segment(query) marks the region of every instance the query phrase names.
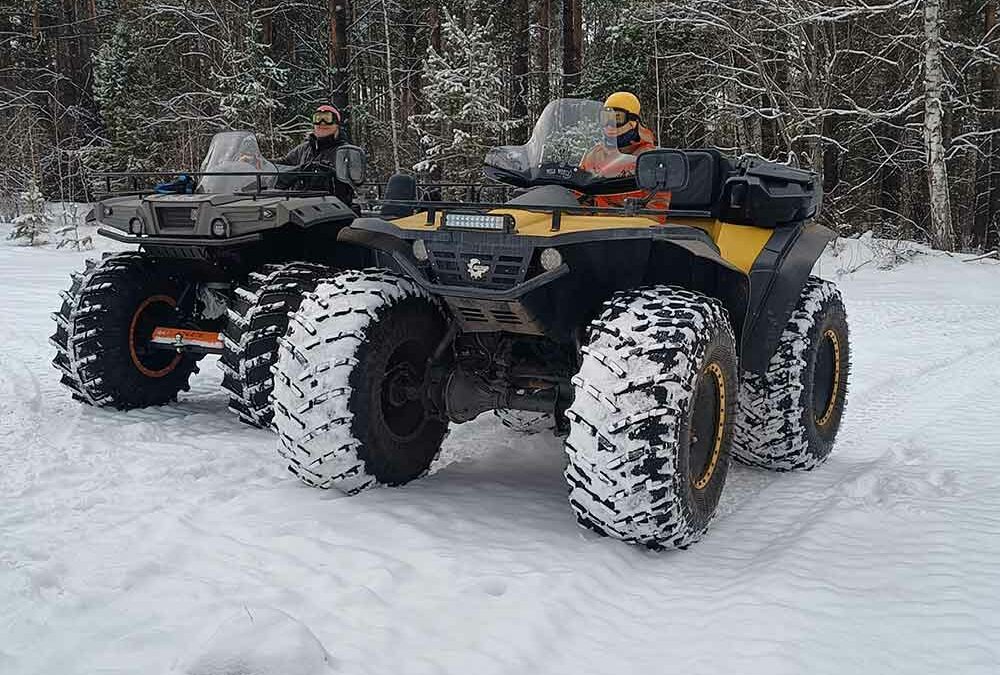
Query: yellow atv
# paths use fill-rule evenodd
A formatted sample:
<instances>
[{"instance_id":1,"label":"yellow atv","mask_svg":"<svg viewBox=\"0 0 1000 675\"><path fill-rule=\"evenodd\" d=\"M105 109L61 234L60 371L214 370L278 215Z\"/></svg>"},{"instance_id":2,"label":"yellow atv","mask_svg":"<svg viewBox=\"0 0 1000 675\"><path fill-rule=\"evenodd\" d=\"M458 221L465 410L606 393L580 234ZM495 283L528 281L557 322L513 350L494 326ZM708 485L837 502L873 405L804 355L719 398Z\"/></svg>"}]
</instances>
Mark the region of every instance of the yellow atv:
<instances>
[{"instance_id":1,"label":"yellow atv","mask_svg":"<svg viewBox=\"0 0 1000 675\"><path fill-rule=\"evenodd\" d=\"M401 485L427 472L451 423L466 422L491 409L549 414L556 432L565 435L569 497L579 522L603 534L655 548L688 546L702 536L716 510L731 458L779 471L815 467L830 454L844 408L849 364L848 326L842 301L834 285L809 275L832 231L807 221L818 213L821 191L813 173L762 161L733 162L714 150L655 150L616 163L622 170L591 172L580 169L580 159L602 139L600 102L560 99L546 107L527 145L495 148L486 157L486 173L521 189L506 204L415 202L412 180L394 176L380 217L360 218L339 233L340 241L371 247L384 268L346 272L321 282L294 313L278 351L273 399L280 452L292 472L311 485L354 493L373 485ZM647 195L613 207L595 205L608 196L637 190ZM669 210L648 208L654 197L660 205L669 192Z\"/></svg>"}]
</instances>

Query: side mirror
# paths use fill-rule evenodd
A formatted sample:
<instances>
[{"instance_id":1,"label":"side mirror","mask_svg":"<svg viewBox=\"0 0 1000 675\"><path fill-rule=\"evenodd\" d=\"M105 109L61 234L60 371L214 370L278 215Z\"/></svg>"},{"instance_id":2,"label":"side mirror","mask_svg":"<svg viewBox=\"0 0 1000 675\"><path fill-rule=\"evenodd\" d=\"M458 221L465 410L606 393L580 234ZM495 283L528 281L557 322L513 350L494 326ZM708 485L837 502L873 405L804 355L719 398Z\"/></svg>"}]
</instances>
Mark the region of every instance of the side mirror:
<instances>
[{"instance_id":1,"label":"side mirror","mask_svg":"<svg viewBox=\"0 0 1000 675\"><path fill-rule=\"evenodd\" d=\"M636 167L636 177L639 188L652 192L662 192L678 190L683 188L688 184L689 170L688 158L684 152L676 150L657 149L645 152L638 157Z\"/></svg>"},{"instance_id":2,"label":"side mirror","mask_svg":"<svg viewBox=\"0 0 1000 675\"><path fill-rule=\"evenodd\" d=\"M364 182L367 169L367 155L362 148L352 145L344 145L337 149L335 156L335 172L337 181L356 187Z\"/></svg>"}]
</instances>

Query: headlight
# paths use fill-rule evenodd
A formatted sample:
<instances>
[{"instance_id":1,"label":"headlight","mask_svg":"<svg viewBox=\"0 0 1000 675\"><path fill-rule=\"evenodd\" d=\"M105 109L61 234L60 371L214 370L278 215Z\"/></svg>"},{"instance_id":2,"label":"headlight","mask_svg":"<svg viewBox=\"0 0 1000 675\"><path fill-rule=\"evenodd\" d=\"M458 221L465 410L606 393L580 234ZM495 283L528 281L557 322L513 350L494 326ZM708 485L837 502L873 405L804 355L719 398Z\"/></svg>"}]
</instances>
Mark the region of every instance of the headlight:
<instances>
[{"instance_id":1,"label":"headlight","mask_svg":"<svg viewBox=\"0 0 1000 675\"><path fill-rule=\"evenodd\" d=\"M214 219L211 223L211 231L213 236L218 237L226 237L228 228L225 221L221 219Z\"/></svg>"},{"instance_id":2,"label":"headlight","mask_svg":"<svg viewBox=\"0 0 1000 675\"><path fill-rule=\"evenodd\" d=\"M543 268L547 271L553 270L559 267L563 262L562 257L558 250L551 248L545 248L540 255L540 262Z\"/></svg>"},{"instance_id":3,"label":"headlight","mask_svg":"<svg viewBox=\"0 0 1000 675\"><path fill-rule=\"evenodd\" d=\"M415 258L419 261L423 262L428 260L429 256L424 240L416 239L413 244L413 253Z\"/></svg>"},{"instance_id":4,"label":"headlight","mask_svg":"<svg viewBox=\"0 0 1000 675\"><path fill-rule=\"evenodd\" d=\"M273 219L275 216L275 211L271 209L263 209L261 215L263 219Z\"/></svg>"},{"instance_id":5,"label":"headlight","mask_svg":"<svg viewBox=\"0 0 1000 675\"><path fill-rule=\"evenodd\" d=\"M110 206L104 206L102 207L103 215L105 216L109 216L113 215L113 208Z\"/></svg>"}]
</instances>

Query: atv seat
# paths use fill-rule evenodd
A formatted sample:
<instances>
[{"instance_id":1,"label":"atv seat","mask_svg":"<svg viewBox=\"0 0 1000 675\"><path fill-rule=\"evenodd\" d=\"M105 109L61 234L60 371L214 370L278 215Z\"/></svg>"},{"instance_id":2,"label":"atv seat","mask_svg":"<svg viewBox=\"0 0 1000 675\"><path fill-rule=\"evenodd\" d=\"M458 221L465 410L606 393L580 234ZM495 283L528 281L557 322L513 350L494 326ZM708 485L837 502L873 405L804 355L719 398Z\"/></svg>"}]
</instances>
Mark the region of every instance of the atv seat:
<instances>
[{"instance_id":1,"label":"atv seat","mask_svg":"<svg viewBox=\"0 0 1000 675\"><path fill-rule=\"evenodd\" d=\"M563 186L551 185L545 185L524 190L519 194L506 202L506 204L528 206L553 207L580 207L580 202L573 192Z\"/></svg>"},{"instance_id":2,"label":"atv seat","mask_svg":"<svg viewBox=\"0 0 1000 675\"><path fill-rule=\"evenodd\" d=\"M414 177L399 173L391 175L387 183L383 198L384 200L417 201L417 185ZM385 218L397 218L412 215L415 211L414 207L397 204L383 204L380 209L380 215Z\"/></svg>"}]
</instances>

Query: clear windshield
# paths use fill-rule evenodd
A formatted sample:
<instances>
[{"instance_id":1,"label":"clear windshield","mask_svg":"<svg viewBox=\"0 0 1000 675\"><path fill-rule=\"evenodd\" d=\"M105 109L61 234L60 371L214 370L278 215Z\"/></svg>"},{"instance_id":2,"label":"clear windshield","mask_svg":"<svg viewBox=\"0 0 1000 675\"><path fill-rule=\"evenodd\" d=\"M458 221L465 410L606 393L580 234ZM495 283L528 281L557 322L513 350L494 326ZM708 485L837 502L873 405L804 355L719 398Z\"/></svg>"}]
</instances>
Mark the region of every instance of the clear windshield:
<instances>
[{"instance_id":1,"label":"clear windshield","mask_svg":"<svg viewBox=\"0 0 1000 675\"><path fill-rule=\"evenodd\" d=\"M276 166L263 157L254 134L248 131L230 131L218 133L214 137L199 170L204 173L241 174L261 172L276 172ZM218 175L216 176L202 176L197 191L203 193L225 194L257 189L257 180L254 176L236 175ZM266 176L261 179L261 187L266 188L273 187L275 176Z\"/></svg>"},{"instance_id":2,"label":"clear windshield","mask_svg":"<svg viewBox=\"0 0 1000 675\"><path fill-rule=\"evenodd\" d=\"M537 121L529 141L525 145L496 147L488 152L485 161L488 174L503 181L525 186L551 184L559 184L589 192L607 189L634 189L635 156L619 152L616 142L606 142L604 127L607 115L603 104L597 101L578 99L559 99L548 104Z\"/></svg>"}]
</instances>

